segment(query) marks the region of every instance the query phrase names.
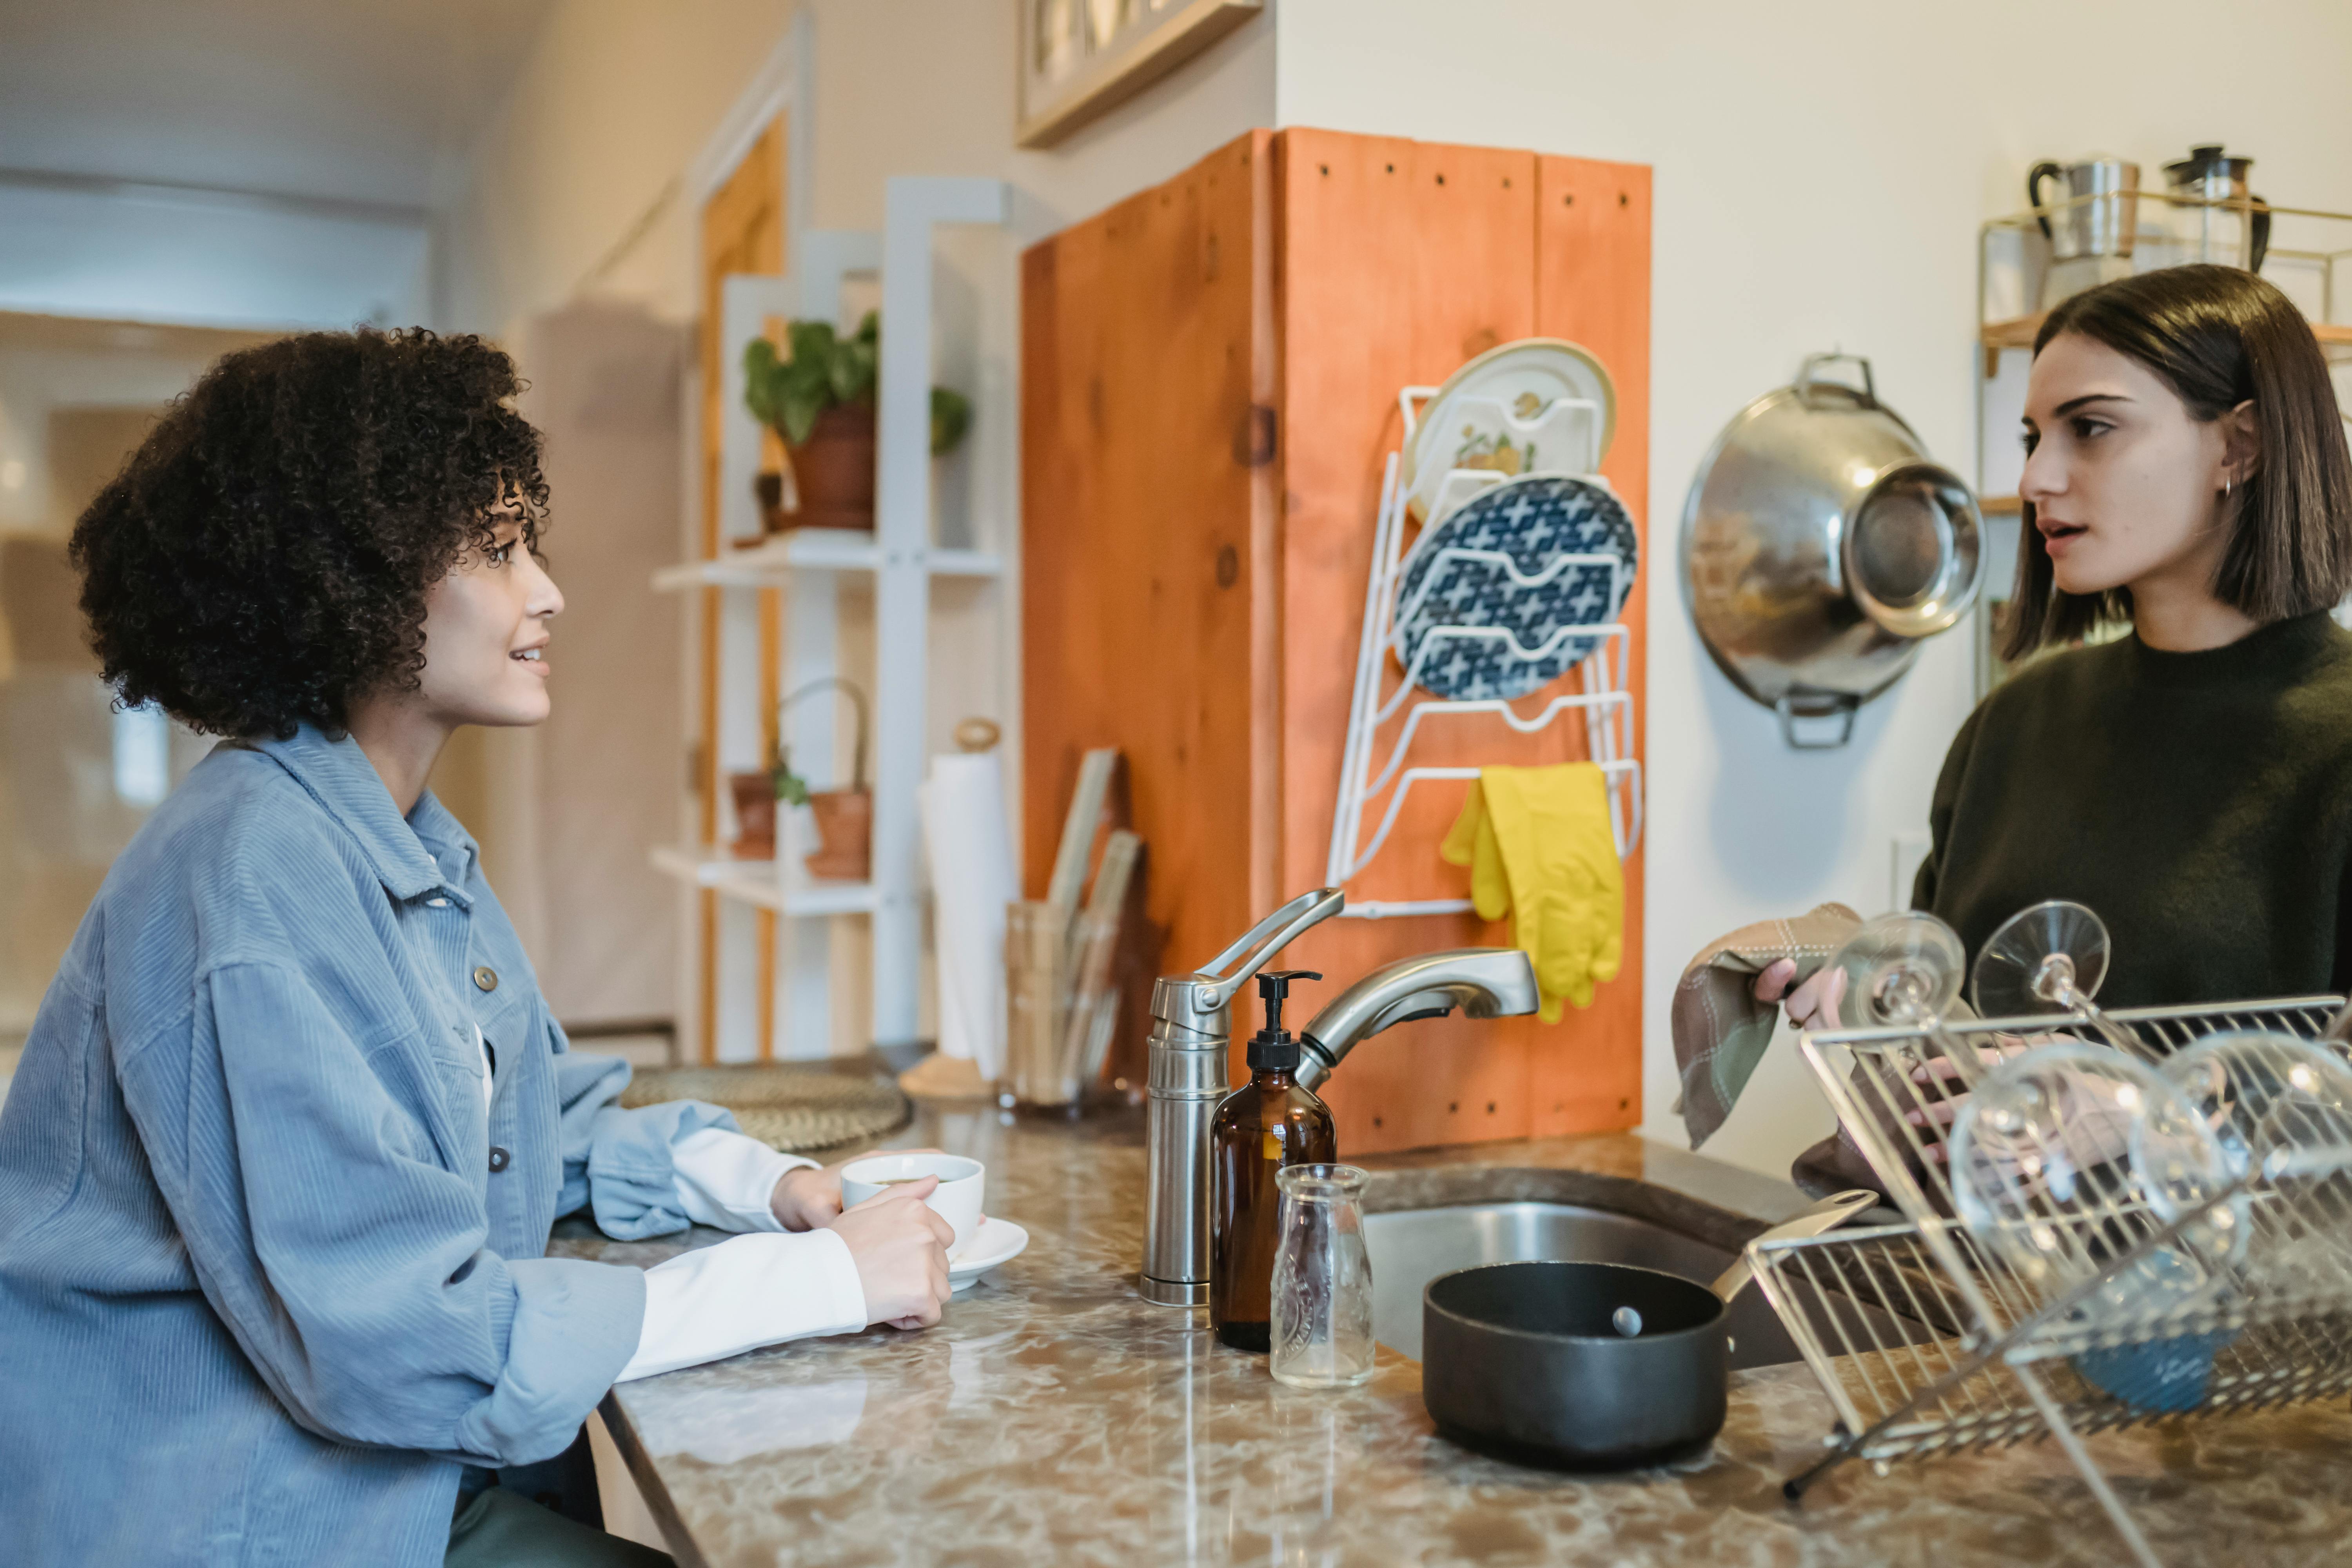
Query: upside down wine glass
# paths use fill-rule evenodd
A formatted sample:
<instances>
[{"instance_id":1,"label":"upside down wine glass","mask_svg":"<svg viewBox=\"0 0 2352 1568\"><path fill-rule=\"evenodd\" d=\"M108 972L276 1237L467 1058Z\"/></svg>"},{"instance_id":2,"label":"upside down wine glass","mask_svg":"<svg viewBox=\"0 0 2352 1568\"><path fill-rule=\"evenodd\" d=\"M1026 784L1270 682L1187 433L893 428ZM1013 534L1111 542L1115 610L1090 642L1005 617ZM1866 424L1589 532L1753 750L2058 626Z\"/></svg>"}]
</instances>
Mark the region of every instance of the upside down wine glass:
<instances>
[{"instance_id":1,"label":"upside down wine glass","mask_svg":"<svg viewBox=\"0 0 2352 1568\"><path fill-rule=\"evenodd\" d=\"M2107 1017L2093 1002L2108 971L2112 943L2101 917L2083 903L2052 899L2023 909L1996 930L1978 956L1971 977L1971 998L1980 1016L1991 1018L2080 1012L2112 1046L2129 1051L2137 1044L2129 1032Z\"/></svg>"},{"instance_id":2,"label":"upside down wine glass","mask_svg":"<svg viewBox=\"0 0 2352 1568\"><path fill-rule=\"evenodd\" d=\"M1893 1026L1926 1025L1940 1019L1958 995L1966 958L1958 934L1934 916L1916 911L1897 911L1865 921L1830 962L1845 977L1839 1010L1841 1021L1850 1026Z\"/></svg>"}]
</instances>

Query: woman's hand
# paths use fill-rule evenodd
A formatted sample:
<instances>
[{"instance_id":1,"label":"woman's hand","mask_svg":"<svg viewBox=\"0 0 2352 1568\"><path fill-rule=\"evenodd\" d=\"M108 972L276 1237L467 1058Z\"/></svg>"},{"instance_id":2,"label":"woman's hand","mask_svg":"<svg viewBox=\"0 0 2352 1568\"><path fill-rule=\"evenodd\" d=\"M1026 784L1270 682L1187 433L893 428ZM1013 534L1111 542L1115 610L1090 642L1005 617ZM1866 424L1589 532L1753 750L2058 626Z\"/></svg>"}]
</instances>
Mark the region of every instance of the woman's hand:
<instances>
[{"instance_id":1,"label":"woman's hand","mask_svg":"<svg viewBox=\"0 0 2352 1568\"><path fill-rule=\"evenodd\" d=\"M1769 1003L1784 1001L1791 1026L1801 1029L1834 1029L1842 1026L1838 1013L1847 983L1843 969L1827 964L1791 992L1789 986L1798 969L1794 960L1782 958L1767 966L1757 977L1752 993L1759 1001Z\"/></svg>"},{"instance_id":2,"label":"woman's hand","mask_svg":"<svg viewBox=\"0 0 2352 1568\"><path fill-rule=\"evenodd\" d=\"M855 1160L868 1158L871 1151L823 1168L801 1167L787 1173L778 1181L770 1199L770 1209L787 1231L803 1231L829 1226L842 1213L842 1171ZM940 1153L943 1151L929 1149L887 1151L893 1153Z\"/></svg>"},{"instance_id":3,"label":"woman's hand","mask_svg":"<svg viewBox=\"0 0 2352 1568\"><path fill-rule=\"evenodd\" d=\"M950 1296L947 1248L953 1239L953 1227L923 1202L938 1186L937 1177L895 1186L839 1214L830 1226L849 1247L865 1296L868 1322L911 1330L936 1324Z\"/></svg>"}]
</instances>

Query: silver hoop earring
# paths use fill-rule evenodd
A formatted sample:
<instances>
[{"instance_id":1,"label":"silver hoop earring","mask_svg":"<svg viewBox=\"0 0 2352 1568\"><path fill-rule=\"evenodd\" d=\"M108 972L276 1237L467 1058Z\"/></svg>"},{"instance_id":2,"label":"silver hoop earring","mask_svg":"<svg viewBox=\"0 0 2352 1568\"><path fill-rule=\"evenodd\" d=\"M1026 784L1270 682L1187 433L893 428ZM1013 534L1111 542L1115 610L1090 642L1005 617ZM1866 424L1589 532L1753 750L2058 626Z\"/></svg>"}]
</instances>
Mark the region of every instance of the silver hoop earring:
<instances>
[{"instance_id":1,"label":"silver hoop earring","mask_svg":"<svg viewBox=\"0 0 2352 1568\"><path fill-rule=\"evenodd\" d=\"M2225 475L2223 491L2225 499L2231 496L2232 489L2233 480L2231 476Z\"/></svg>"}]
</instances>

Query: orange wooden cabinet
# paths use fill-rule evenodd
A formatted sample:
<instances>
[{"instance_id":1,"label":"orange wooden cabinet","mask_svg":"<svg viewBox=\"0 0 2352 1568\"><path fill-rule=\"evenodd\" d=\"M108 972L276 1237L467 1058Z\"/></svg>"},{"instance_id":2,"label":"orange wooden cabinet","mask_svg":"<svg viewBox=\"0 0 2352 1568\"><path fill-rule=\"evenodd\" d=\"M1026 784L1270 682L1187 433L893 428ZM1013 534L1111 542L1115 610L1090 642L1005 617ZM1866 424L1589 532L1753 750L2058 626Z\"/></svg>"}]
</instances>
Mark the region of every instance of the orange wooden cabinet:
<instances>
[{"instance_id":1,"label":"orange wooden cabinet","mask_svg":"<svg viewBox=\"0 0 2352 1568\"><path fill-rule=\"evenodd\" d=\"M1025 882L1041 895L1082 750L1117 744L1129 761L1131 816L1149 845L1150 915L1168 930L1164 968L1202 964L1270 907L1323 881L1383 462L1401 439L1398 388L1436 383L1485 348L1528 335L1570 338L1598 353L1616 380L1619 422L1604 471L1643 528L1646 577L1651 178L1646 166L1297 129L1251 132L1183 173L1030 248L1023 274L1023 594ZM1629 1127L1640 1121L1642 855L1628 860L1622 968L1592 1004L1559 1022L1432 1020L1402 1026L1357 1049L1327 1088L1345 1152ZM1507 929L1463 916L1328 922L1289 948L1284 966L1324 971L1324 985L1302 985L1301 1015L1370 967L1418 951L1508 941ZM1416 791L1388 847L1349 892L1394 899L1459 896L1466 876L1436 857L1460 794L1439 784ZM1457 718L1415 744L1415 761L1463 763L1570 760L1583 753L1573 724L1523 740L1487 718ZM1627 605L1637 754L1643 754L1645 596L1638 580Z\"/></svg>"}]
</instances>

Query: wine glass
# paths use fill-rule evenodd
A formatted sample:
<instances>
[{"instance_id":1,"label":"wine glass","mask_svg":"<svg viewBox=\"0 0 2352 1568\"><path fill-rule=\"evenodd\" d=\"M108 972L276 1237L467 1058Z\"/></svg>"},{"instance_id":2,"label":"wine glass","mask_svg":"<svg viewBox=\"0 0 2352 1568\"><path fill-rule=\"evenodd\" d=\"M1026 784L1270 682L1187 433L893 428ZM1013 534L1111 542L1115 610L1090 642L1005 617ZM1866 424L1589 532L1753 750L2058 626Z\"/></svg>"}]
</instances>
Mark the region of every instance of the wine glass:
<instances>
[{"instance_id":1,"label":"wine glass","mask_svg":"<svg viewBox=\"0 0 2352 1568\"><path fill-rule=\"evenodd\" d=\"M1877 916L1863 923L1830 962L1846 978L1839 1021L1850 1026L1895 1026L1929 1024L1940 1019L1958 996L1965 964L1965 948L1952 929L1931 915L1915 911L1898 911Z\"/></svg>"},{"instance_id":2,"label":"wine glass","mask_svg":"<svg viewBox=\"0 0 2352 1568\"><path fill-rule=\"evenodd\" d=\"M1950 1143L1955 1211L1989 1254L2002 1260L2042 1300L2074 1294L2064 1324L2091 1337L2067 1358L2078 1375L2137 1409L2154 1412L2190 1409L2205 1398L2216 1354L2236 1336L2227 1331L2179 1331L2188 1316L2210 1304L2227 1286L2229 1263L2244 1227L2242 1214L2214 1201L2232 1184L2230 1163L2213 1127L2181 1087L2129 1055L2063 1038L2010 1058L1986 1075L1956 1121ZM2197 1216L2171 1239L2144 1247L2150 1232L2186 1212Z\"/></svg>"},{"instance_id":3,"label":"wine glass","mask_svg":"<svg viewBox=\"0 0 2352 1568\"><path fill-rule=\"evenodd\" d=\"M2110 940L2103 921L2086 906L2067 900L2051 899L2021 910L1998 928L1978 956L1971 978L1971 998L1980 1016L2001 1017L2074 1011L2091 1002L2105 979L2110 954Z\"/></svg>"},{"instance_id":4,"label":"wine glass","mask_svg":"<svg viewBox=\"0 0 2352 1568\"><path fill-rule=\"evenodd\" d=\"M1927 1151L1936 1135L1929 1107L1947 1096L1927 1070L1930 1053L1921 1033L1941 1048L1940 1021L1957 1000L1965 968L1965 948L1955 931L1930 914L1899 910L1865 921L1831 960L1829 968L1843 977L1843 994L1832 992L1828 1009L1836 1026L1893 1027L1919 1031L1887 1041L1847 1043L1855 1063L1851 1080L1867 1115L1846 1124L1845 1132L1896 1193L1903 1187L1893 1173L1902 1166L1930 1188L1941 1184Z\"/></svg>"},{"instance_id":5,"label":"wine glass","mask_svg":"<svg viewBox=\"0 0 2352 1568\"><path fill-rule=\"evenodd\" d=\"M2116 1049L2133 1050L2137 1043L2130 1032L2110 1019L2093 1001L2108 971L2112 943L2103 920L2088 907L2070 900L2050 900L2021 910L1996 930L1979 954L1971 976L1971 999L1980 1017L1996 1018L2056 1013L2081 1014Z\"/></svg>"},{"instance_id":6,"label":"wine glass","mask_svg":"<svg viewBox=\"0 0 2352 1568\"><path fill-rule=\"evenodd\" d=\"M2259 1227L2252 1197L2243 1194L2203 1217L2197 1229L2221 1228L2224 1261L2244 1260L2249 1277L2266 1288L2298 1291L2352 1278L2352 1072L2333 1051L2289 1035L2263 1030L2232 1030L2208 1036L2165 1061L2163 1069L2215 1133L2231 1177L2265 1191ZM2173 1220L2193 1206L2169 1192L2150 1194L2159 1212Z\"/></svg>"}]
</instances>

